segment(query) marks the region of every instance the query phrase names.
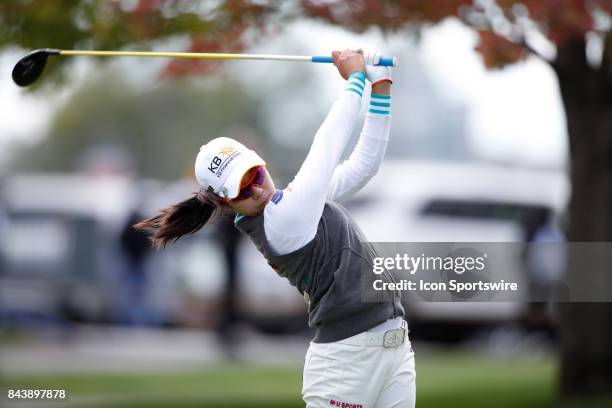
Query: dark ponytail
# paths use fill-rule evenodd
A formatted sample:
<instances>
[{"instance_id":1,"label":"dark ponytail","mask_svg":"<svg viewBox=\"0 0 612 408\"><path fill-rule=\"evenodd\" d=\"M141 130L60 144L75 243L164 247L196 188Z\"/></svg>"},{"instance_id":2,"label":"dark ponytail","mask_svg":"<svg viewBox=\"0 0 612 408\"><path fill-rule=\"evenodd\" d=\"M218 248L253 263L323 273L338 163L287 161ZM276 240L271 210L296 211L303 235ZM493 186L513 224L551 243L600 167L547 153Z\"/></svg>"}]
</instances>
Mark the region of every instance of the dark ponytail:
<instances>
[{"instance_id":1,"label":"dark ponytail","mask_svg":"<svg viewBox=\"0 0 612 408\"><path fill-rule=\"evenodd\" d=\"M175 242L184 235L195 233L208 223L212 222L218 218L227 208L216 195L202 190L195 193L188 199L164 209L163 209L155 216L135 224L133 227L139 230L155 230L152 238L153 246L157 249L164 248L168 242Z\"/></svg>"}]
</instances>

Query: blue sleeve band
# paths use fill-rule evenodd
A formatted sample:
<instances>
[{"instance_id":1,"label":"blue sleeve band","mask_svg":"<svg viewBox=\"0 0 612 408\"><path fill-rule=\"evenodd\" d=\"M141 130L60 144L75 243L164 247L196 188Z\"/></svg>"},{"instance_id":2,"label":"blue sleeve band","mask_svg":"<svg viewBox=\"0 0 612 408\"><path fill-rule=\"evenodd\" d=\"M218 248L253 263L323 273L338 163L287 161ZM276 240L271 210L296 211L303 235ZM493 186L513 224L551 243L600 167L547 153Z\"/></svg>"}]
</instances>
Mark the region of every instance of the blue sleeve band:
<instances>
[{"instance_id":1,"label":"blue sleeve band","mask_svg":"<svg viewBox=\"0 0 612 408\"><path fill-rule=\"evenodd\" d=\"M373 100L369 103L373 106L382 107L390 107L390 103L384 102L377 102Z\"/></svg>"},{"instance_id":2,"label":"blue sleeve band","mask_svg":"<svg viewBox=\"0 0 612 408\"><path fill-rule=\"evenodd\" d=\"M363 91L365 87L365 84L356 80L352 80L348 82L347 85L350 85L358 87L359 89Z\"/></svg>"},{"instance_id":3,"label":"blue sleeve band","mask_svg":"<svg viewBox=\"0 0 612 408\"><path fill-rule=\"evenodd\" d=\"M350 75L346 84L346 90L352 92L356 93L360 97L362 97L363 91L365 87L365 80L366 76L364 72L360 71L356 71Z\"/></svg>"},{"instance_id":4,"label":"blue sleeve band","mask_svg":"<svg viewBox=\"0 0 612 408\"><path fill-rule=\"evenodd\" d=\"M378 115L389 116L391 108L391 96L389 95L371 94L370 102L370 106L369 113Z\"/></svg>"},{"instance_id":5,"label":"blue sleeve band","mask_svg":"<svg viewBox=\"0 0 612 408\"><path fill-rule=\"evenodd\" d=\"M390 112L389 111L385 111L373 109L369 109L369 112L372 113L382 115L389 115Z\"/></svg>"},{"instance_id":6,"label":"blue sleeve band","mask_svg":"<svg viewBox=\"0 0 612 408\"><path fill-rule=\"evenodd\" d=\"M362 97L362 93L356 89L354 88L346 88L347 91L350 91L355 93L360 97Z\"/></svg>"},{"instance_id":7,"label":"blue sleeve band","mask_svg":"<svg viewBox=\"0 0 612 408\"><path fill-rule=\"evenodd\" d=\"M391 99L391 96L389 95L371 94L371 97L375 99L382 99L387 100Z\"/></svg>"},{"instance_id":8,"label":"blue sleeve band","mask_svg":"<svg viewBox=\"0 0 612 408\"><path fill-rule=\"evenodd\" d=\"M359 80L365 84L366 74L362 71L355 71L350 75L348 79L349 81L352 79L357 79Z\"/></svg>"}]
</instances>

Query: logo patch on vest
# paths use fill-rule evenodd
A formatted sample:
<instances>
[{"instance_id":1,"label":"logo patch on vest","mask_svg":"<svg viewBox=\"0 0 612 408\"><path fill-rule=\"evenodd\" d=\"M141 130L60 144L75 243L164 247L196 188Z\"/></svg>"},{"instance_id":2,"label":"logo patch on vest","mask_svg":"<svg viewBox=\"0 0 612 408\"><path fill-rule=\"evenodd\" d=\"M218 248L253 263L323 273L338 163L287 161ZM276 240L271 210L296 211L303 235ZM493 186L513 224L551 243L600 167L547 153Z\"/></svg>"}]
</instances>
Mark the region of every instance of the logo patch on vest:
<instances>
[{"instance_id":1,"label":"logo patch on vest","mask_svg":"<svg viewBox=\"0 0 612 408\"><path fill-rule=\"evenodd\" d=\"M275 204L277 204L282 200L283 196L283 191L281 190L279 190L275 192L271 199L271 201Z\"/></svg>"}]
</instances>

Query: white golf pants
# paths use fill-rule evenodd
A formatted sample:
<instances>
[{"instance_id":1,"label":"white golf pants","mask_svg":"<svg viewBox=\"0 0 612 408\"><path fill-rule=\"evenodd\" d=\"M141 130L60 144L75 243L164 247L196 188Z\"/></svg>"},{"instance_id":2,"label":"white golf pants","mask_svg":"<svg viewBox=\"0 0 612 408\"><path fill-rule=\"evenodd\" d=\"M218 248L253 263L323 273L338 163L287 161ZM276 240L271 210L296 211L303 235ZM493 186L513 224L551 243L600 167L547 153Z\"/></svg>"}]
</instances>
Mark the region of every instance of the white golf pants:
<instances>
[{"instance_id":1,"label":"white golf pants","mask_svg":"<svg viewBox=\"0 0 612 408\"><path fill-rule=\"evenodd\" d=\"M396 347L386 348L382 345L370 345L365 340L366 333L361 333L355 336L334 343L315 343L311 342L305 358L302 395L307 408L337 407L346 408L411 408L415 407L416 391L416 378L414 354L407 335L403 344Z\"/></svg>"}]
</instances>

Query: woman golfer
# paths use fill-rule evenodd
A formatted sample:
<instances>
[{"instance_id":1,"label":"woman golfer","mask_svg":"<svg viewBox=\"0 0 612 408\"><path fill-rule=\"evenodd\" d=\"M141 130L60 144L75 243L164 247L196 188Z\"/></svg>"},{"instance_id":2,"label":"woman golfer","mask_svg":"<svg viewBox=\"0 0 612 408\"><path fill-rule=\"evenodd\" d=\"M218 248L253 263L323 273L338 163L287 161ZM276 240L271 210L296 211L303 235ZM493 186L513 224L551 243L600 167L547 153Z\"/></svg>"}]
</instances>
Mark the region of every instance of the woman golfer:
<instances>
[{"instance_id":1,"label":"woman golfer","mask_svg":"<svg viewBox=\"0 0 612 408\"><path fill-rule=\"evenodd\" d=\"M391 82L390 68L373 66L381 55L346 50L333 52L333 60L341 76L348 82L317 132L309 152L294 180L283 190L277 190L262 158L232 138L217 138L202 146L196 158L195 171L201 190L185 201L163 210L156 216L137 224L137 228L154 230L154 246L161 247L199 229L228 209L236 213L235 226L249 237L274 270L298 289L309 305L309 323L316 331L305 358L302 395L307 407L413 407L415 403L415 367L402 307L396 292L377 302L362 302L362 285L370 279L392 280L388 273L374 277L369 271L378 252L366 239L346 210L337 203L351 197L375 174L384 156L390 128ZM372 83L370 105L359 140L348 159L340 163L342 153L359 118L366 78Z\"/></svg>"}]
</instances>

